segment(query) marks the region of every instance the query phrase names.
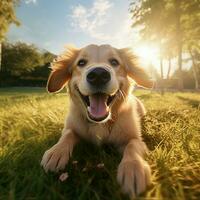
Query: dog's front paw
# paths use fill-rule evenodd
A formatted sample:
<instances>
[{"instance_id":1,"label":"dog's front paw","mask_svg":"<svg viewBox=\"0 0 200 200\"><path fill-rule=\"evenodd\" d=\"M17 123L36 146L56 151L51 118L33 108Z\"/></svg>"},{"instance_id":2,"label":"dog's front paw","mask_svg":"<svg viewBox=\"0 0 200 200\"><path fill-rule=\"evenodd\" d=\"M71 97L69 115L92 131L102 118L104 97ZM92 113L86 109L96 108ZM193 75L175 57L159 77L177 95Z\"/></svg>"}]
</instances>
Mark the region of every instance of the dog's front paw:
<instances>
[{"instance_id":1,"label":"dog's front paw","mask_svg":"<svg viewBox=\"0 0 200 200\"><path fill-rule=\"evenodd\" d=\"M139 159L140 160L126 161L122 161L119 166L118 169L117 179L122 188L122 190L125 194L126 193L132 198L136 197L136 196L144 191L145 191L146 188L149 183L150 185L150 177L151 173L150 168L147 162L144 161Z\"/></svg>"},{"instance_id":2,"label":"dog's front paw","mask_svg":"<svg viewBox=\"0 0 200 200\"><path fill-rule=\"evenodd\" d=\"M64 146L60 144L57 144L55 145L44 153L41 163L41 164L46 172L51 171L58 171L64 169L68 161L72 151L73 150L69 147L71 146Z\"/></svg>"}]
</instances>

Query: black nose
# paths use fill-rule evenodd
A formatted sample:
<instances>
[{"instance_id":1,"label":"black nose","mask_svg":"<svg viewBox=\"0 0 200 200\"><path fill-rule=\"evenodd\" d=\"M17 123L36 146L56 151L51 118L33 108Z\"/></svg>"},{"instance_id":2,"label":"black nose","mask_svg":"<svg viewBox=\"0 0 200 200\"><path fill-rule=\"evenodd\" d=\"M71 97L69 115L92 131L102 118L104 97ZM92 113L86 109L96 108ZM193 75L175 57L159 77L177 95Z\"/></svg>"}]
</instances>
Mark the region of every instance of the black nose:
<instances>
[{"instance_id":1,"label":"black nose","mask_svg":"<svg viewBox=\"0 0 200 200\"><path fill-rule=\"evenodd\" d=\"M106 70L104 68L98 67L96 68L95 68L91 71L89 72L87 76L87 80L91 85L98 86L102 86L109 82L111 78L110 73Z\"/></svg>"}]
</instances>

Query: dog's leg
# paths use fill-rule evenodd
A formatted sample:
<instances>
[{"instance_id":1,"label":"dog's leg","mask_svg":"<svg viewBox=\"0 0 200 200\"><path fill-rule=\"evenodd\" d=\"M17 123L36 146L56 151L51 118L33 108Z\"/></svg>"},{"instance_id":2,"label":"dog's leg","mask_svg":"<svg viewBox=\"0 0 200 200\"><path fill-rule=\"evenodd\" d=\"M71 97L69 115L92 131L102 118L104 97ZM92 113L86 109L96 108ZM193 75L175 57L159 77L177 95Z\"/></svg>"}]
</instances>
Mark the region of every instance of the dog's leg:
<instances>
[{"instance_id":1,"label":"dog's leg","mask_svg":"<svg viewBox=\"0 0 200 200\"><path fill-rule=\"evenodd\" d=\"M59 140L55 145L45 152L42 159L41 164L46 172L51 171L58 171L64 169L72 153L74 145L78 142L79 139L78 138L73 132L71 129L64 129L62 135Z\"/></svg>"},{"instance_id":2,"label":"dog's leg","mask_svg":"<svg viewBox=\"0 0 200 200\"><path fill-rule=\"evenodd\" d=\"M147 185L151 182L150 179L151 173L150 168L147 162L143 159L143 155L146 151L147 149L145 144L139 139L133 139L124 147L123 157L120 164L119 165L118 170L117 179L119 183L122 187L122 191L129 194L131 198L133 198L145 190Z\"/></svg>"}]
</instances>

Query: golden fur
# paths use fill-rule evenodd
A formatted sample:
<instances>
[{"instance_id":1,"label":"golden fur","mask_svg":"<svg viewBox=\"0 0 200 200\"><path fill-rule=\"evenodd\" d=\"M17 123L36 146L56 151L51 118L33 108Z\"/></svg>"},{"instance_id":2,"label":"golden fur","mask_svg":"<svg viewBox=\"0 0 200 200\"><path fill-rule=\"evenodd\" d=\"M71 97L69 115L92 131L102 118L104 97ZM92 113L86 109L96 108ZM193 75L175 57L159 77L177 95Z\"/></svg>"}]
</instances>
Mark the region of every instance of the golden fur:
<instances>
[{"instance_id":1,"label":"golden fur","mask_svg":"<svg viewBox=\"0 0 200 200\"><path fill-rule=\"evenodd\" d=\"M55 60L52 64L52 71L48 80L47 89L50 92L56 92L60 90L67 84L70 92L70 108L62 135L58 142L52 147L46 151L42 159L41 164L46 171L57 171L64 169L72 153L74 145L77 144L80 138L84 138L98 144L103 142L115 144L124 155L119 165L117 175L117 179L123 191L133 197L145 190L150 181L150 167L143 157L147 149L141 137L140 119L146 112L142 103L135 97L131 94L134 80L138 85L145 87L150 88L154 85L143 69L138 66L136 62L136 57L131 53L129 49L118 49L114 48L109 45L90 45L82 49L70 48ZM76 88L84 95L90 95L91 92L85 80L85 77L88 71L98 65L105 66L103 67L111 73L111 80L109 85L105 92L111 95L115 94L116 97L109 109L110 114L105 120L100 123L95 123L89 119L86 108L81 100ZM88 62L84 68L78 68L77 61L81 58L87 58ZM108 60L114 57L119 60L119 65L116 69L111 66Z\"/></svg>"}]
</instances>

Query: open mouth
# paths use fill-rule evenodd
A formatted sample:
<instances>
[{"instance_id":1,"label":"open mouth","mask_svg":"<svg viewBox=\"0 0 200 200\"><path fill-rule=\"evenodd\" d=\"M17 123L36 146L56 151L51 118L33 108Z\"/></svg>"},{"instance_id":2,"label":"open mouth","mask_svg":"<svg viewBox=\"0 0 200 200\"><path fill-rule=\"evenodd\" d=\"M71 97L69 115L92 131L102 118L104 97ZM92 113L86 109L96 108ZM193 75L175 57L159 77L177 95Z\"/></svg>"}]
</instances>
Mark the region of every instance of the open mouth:
<instances>
[{"instance_id":1,"label":"open mouth","mask_svg":"<svg viewBox=\"0 0 200 200\"><path fill-rule=\"evenodd\" d=\"M85 105L87 109L88 115L91 120L98 122L100 122L104 120L109 116L110 108L116 96L117 92L113 95L109 95L101 92L92 94L93 95L86 96L81 93L77 87L77 89L81 98Z\"/></svg>"}]
</instances>

